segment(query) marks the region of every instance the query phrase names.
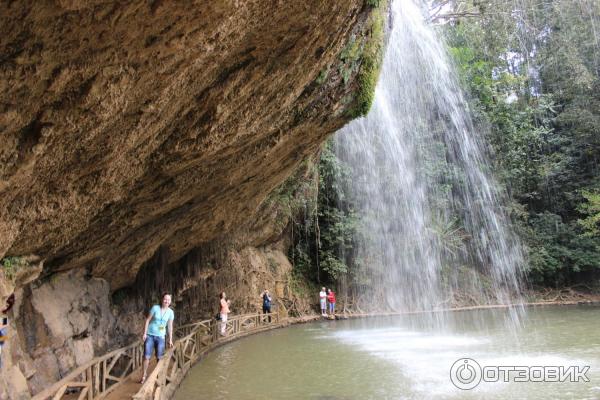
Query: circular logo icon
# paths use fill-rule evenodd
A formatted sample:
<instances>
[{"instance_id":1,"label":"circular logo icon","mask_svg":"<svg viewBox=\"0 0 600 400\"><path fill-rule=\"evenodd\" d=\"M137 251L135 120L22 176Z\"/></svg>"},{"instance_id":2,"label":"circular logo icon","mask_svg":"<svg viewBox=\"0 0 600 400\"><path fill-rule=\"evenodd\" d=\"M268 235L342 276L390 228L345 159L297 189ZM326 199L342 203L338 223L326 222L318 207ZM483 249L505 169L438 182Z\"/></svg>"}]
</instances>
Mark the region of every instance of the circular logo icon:
<instances>
[{"instance_id":1,"label":"circular logo icon","mask_svg":"<svg viewBox=\"0 0 600 400\"><path fill-rule=\"evenodd\" d=\"M482 378L482 371L480 365L475 360L468 358L462 358L453 363L450 372L450 378L453 384L458 388L464 390L469 390L475 388L480 382Z\"/></svg>"}]
</instances>

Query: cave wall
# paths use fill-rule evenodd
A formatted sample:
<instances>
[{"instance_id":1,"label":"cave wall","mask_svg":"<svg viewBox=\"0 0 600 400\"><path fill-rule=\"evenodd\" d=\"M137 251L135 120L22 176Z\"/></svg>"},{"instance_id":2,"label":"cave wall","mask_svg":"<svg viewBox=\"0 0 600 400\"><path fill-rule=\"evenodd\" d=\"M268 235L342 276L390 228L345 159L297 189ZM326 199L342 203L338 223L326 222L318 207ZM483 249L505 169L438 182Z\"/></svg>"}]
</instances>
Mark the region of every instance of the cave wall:
<instances>
[{"instance_id":1,"label":"cave wall","mask_svg":"<svg viewBox=\"0 0 600 400\"><path fill-rule=\"evenodd\" d=\"M293 275L293 267L288 258L288 252L291 245L291 218L308 202L315 199L317 192L318 174L314 157L303 163L285 183L272 193L261 205L253 218L234 232L196 247L174 262L170 262L170 249L163 245L142 267L134 284L113 293L112 298L118 313L119 337L135 338L131 334L138 335L142 328L140 315L148 309L149 305L157 303L163 292L172 292L178 325L201 319L211 319L217 312L220 292L225 291L232 302L232 312L238 314L262 311L262 303L260 295L264 289L269 289L273 298L274 309L286 315L297 316L312 312L312 308L316 309L317 297L310 294L308 288Z\"/></svg>"},{"instance_id":2,"label":"cave wall","mask_svg":"<svg viewBox=\"0 0 600 400\"><path fill-rule=\"evenodd\" d=\"M331 134L353 117L359 89L360 51L371 35L370 16L374 10L362 0L302 1L261 0L204 2L42 0L0 3L0 267L9 259L19 263L18 277L10 277L0 268L0 301L13 292L18 300L10 313L9 338L3 352L3 367L0 371L0 398L27 398L82 363L110 349L125 345L139 336L144 312L161 290L173 291L179 323L213 314L217 296L222 289L229 293L236 314L260 309L260 291L269 287L282 311L309 312L312 301L308 293L297 294L289 281L292 267L286 257L288 242L286 228L290 214L267 198Z\"/></svg>"},{"instance_id":3,"label":"cave wall","mask_svg":"<svg viewBox=\"0 0 600 400\"><path fill-rule=\"evenodd\" d=\"M111 312L108 282L102 279L86 276L85 271L75 270L56 275L44 282L37 282L15 291L16 302L12 312L14 322L9 329L11 338L7 343L3 352L3 368L13 369L11 379L21 374L19 381L27 381L27 390L35 393L47 387L75 368L109 349L112 330L115 320ZM25 393L15 393L13 389L9 396L4 398L14 398Z\"/></svg>"},{"instance_id":4,"label":"cave wall","mask_svg":"<svg viewBox=\"0 0 600 400\"><path fill-rule=\"evenodd\" d=\"M156 289L136 291L135 287L113 294L119 330L117 337L125 338L123 345L140 336L143 328L143 313L147 311L151 305L159 303L160 293L165 292L173 293L173 308L176 314L176 324L180 325L203 319L213 319L219 308L219 293L224 290L231 301L231 310L234 315L257 312L262 312L262 301L260 295L264 289L269 289L273 298L273 310L288 315L287 305L295 301L304 304L303 311L308 312L309 306L293 292L290 286L292 267L286 255L287 249L287 240L257 247L247 245L240 248L227 248L216 264L200 266L194 263L188 264L183 260L173 265L161 266L151 263L146 266L152 270L152 275L162 274L164 280L152 283ZM179 277L181 269L187 270L186 278L179 281L179 285L173 285L171 279L164 279L168 274Z\"/></svg>"},{"instance_id":5,"label":"cave wall","mask_svg":"<svg viewBox=\"0 0 600 400\"><path fill-rule=\"evenodd\" d=\"M355 69L340 73L338 56L352 36L364 34L370 9L358 0L330 1L243 1L195 2L131 1L69 1L47 2L7 2L0 9L0 128L3 132L0 151L0 257L36 254L45 260L45 274L76 268L91 268L93 276L105 278L114 290L132 284L141 265L161 246L168 246L173 261L194 247L229 232L251 217L267 194L289 175L304 157L316 150L320 142L350 119L346 111L352 106ZM322 71L331 71L320 85L314 84Z\"/></svg>"},{"instance_id":6,"label":"cave wall","mask_svg":"<svg viewBox=\"0 0 600 400\"><path fill-rule=\"evenodd\" d=\"M296 293L291 284L292 267L287 256L289 245L289 205L273 199L264 202L252 221L234 233L193 249L178 260L170 262L169 248L163 246L143 265L134 283L113 293L107 280L95 277L87 269L75 269L35 279L41 271L41 266L23 268L19 280L12 285L0 274L0 283L7 293L14 291L16 302L10 313L9 337L3 350L0 374L0 399L27 399L61 378L78 366L110 350L128 345L141 337L146 312L152 304L156 304L162 291L173 293L173 307L176 317L175 326L200 319L211 319L217 311L219 292L226 291L231 301L233 315L262 311L261 291L266 288L271 291L274 301L274 310L286 315L291 304L294 312L308 313L316 299L307 298L304 293ZM308 179L307 171L301 170L300 179Z\"/></svg>"},{"instance_id":7,"label":"cave wall","mask_svg":"<svg viewBox=\"0 0 600 400\"><path fill-rule=\"evenodd\" d=\"M152 304L158 303L158 297L151 292L145 297L129 296L118 299L118 293L111 295L109 283L101 278L95 278L83 270L76 269L53 275L46 279L36 281L15 291L16 302L9 315L8 339L2 351L2 367L0 371L0 399L27 399L65 376L76 367L113 349L125 346L141 338L145 313ZM292 268L285 254L286 239L272 244L256 247L247 245L238 249L228 248L214 267L203 268L199 274L193 273L180 290L174 292L173 308L176 316L175 326L201 318L211 318L217 309L219 291L226 290L232 301L232 313L237 314L260 311L262 305L260 294L264 288L271 289L275 302L275 310L286 312L283 302L292 296L289 286L289 274ZM186 263L180 262L175 265L166 265L167 269L187 267ZM161 250L154 259L161 259ZM157 266L150 263L148 268ZM168 290L166 285L160 289Z\"/></svg>"}]
</instances>

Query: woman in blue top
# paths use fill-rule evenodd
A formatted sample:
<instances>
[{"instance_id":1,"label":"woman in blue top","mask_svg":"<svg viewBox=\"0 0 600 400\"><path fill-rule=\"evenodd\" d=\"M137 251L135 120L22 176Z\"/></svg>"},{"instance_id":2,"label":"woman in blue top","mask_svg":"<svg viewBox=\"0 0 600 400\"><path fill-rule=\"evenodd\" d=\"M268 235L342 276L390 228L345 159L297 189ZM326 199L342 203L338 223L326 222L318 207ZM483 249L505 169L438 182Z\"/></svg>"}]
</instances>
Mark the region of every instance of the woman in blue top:
<instances>
[{"instance_id":1,"label":"woman in blue top","mask_svg":"<svg viewBox=\"0 0 600 400\"><path fill-rule=\"evenodd\" d=\"M148 317L146 318L143 336L144 346L143 377L142 375L141 384L145 381L150 358L151 358L153 349L155 349L156 356L159 361L162 357L165 349L165 337L168 330L169 342L169 347L173 346L172 338L173 334L173 326L174 314L173 310L169 307L171 303L171 295L165 292L162 296L162 304L152 306L149 313Z\"/></svg>"}]
</instances>

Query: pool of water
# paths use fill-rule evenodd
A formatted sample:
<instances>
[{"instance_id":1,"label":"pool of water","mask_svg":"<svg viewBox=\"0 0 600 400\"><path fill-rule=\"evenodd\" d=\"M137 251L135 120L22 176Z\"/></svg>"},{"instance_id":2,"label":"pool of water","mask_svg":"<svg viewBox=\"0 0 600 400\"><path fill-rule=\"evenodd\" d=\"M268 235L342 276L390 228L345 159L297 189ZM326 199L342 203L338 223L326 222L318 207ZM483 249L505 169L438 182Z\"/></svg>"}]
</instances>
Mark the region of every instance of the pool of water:
<instances>
[{"instance_id":1,"label":"pool of water","mask_svg":"<svg viewBox=\"0 0 600 400\"><path fill-rule=\"evenodd\" d=\"M600 307L582 306L529 308L517 327L506 322L509 318L506 310L486 310L452 313L444 329L435 329L421 316L409 316L313 323L276 330L245 338L215 350L191 370L176 393L175 400L202 399L312 399L317 400L404 399L600 399ZM462 390L453 385L450 377L452 365L461 358L471 358L488 374L474 389ZM536 367L527 371L536 380L540 380L540 371L546 371L549 380L556 380L552 371L567 372L569 366L577 367L590 382L514 382L516 372L508 370L512 367ZM461 371L463 382L472 380L472 368ZM509 382L502 382L507 373ZM491 382L496 376L499 382Z\"/></svg>"}]
</instances>

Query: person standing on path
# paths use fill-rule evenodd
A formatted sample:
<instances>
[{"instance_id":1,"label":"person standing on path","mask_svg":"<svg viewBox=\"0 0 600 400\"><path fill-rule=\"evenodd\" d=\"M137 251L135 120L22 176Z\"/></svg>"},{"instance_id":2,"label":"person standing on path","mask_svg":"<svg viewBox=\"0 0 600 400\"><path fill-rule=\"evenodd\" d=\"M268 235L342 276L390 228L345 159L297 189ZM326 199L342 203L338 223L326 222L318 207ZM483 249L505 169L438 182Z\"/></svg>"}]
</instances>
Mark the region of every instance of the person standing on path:
<instances>
[{"instance_id":1,"label":"person standing on path","mask_svg":"<svg viewBox=\"0 0 600 400\"><path fill-rule=\"evenodd\" d=\"M326 316L326 299L327 295L325 287L322 287L322 288L319 294L320 300L321 315L324 316Z\"/></svg>"},{"instance_id":2,"label":"person standing on path","mask_svg":"<svg viewBox=\"0 0 600 400\"><path fill-rule=\"evenodd\" d=\"M264 289L262 296L262 300L263 304L262 308L263 310L263 314L270 314L271 312L271 303L272 299L271 298L268 290ZM271 322L271 318L269 315L268 320L269 324Z\"/></svg>"},{"instance_id":3,"label":"person standing on path","mask_svg":"<svg viewBox=\"0 0 600 400\"><path fill-rule=\"evenodd\" d=\"M3 315L1 318L0 323L0 370L2 367L2 350L6 340L7 336L8 318Z\"/></svg>"},{"instance_id":4,"label":"person standing on path","mask_svg":"<svg viewBox=\"0 0 600 400\"><path fill-rule=\"evenodd\" d=\"M221 292L220 297L220 309L221 327L220 332L222 336L226 336L226 329L228 314L230 313L229 304L230 306L230 301L226 299L226 294L225 292Z\"/></svg>"},{"instance_id":5,"label":"person standing on path","mask_svg":"<svg viewBox=\"0 0 600 400\"><path fill-rule=\"evenodd\" d=\"M334 316L335 312L335 307L336 299L335 294L332 289L328 289L328 293L327 298L329 305L329 312L331 316Z\"/></svg>"},{"instance_id":6,"label":"person standing on path","mask_svg":"<svg viewBox=\"0 0 600 400\"><path fill-rule=\"evenodd\" d=\"M1 318L0 323L0 370L2 367L2 349L7 339L8 321L8 313L13 306L15 301L15 297L14 293L7 298L6 303L6 307L2 311L0 318Z\"/></svg>"},{"instance_id":7,"label":"person standing on path","mask_svg":"<svg viewBox=\"0 0 600 400\"><path fill-rule=\"evenodd\" d=\"M169 347L173 347L173 327L174 313L170 306L172 299L170 294L164 293L162 296L161 305L153 305L146 319L143 333L144 349L143 372L141 383L145 381L150 358L154 349L157 360L161 359L165 350L165 337L168 332L168 343Z\"/></svg>"}]
</instances>

